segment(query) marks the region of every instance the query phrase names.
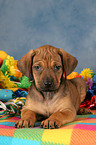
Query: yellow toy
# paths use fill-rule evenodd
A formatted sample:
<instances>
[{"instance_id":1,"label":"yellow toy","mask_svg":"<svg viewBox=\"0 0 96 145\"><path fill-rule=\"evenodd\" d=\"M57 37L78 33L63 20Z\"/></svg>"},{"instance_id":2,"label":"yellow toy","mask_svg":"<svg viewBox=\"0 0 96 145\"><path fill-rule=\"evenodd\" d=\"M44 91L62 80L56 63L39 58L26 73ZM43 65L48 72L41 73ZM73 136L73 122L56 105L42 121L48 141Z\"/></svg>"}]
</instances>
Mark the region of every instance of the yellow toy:
<instances>
[{"instance_id":1,"label":"yellow toy","mask_svg":"<svg viewBox=\"0 0 96 145\"><path fill-rule=\"evenodd\" d=\"M72 79L79 75L77 72L72 72L71 74L67 76L67 79Z\"/></svg>"},{"instance_id":2,"label":"yellow toy","mask_svg":"<svg viewBox=\"0 0 96 145\"><path fill-rule=\"evenodd\" d=\"M0 88L13 88L18 86L13 82L10 80L10 77L15 77L13 78L20 79L18 78L22 77L22 73L18 70L17 65L17 60L14 60L14 58L10 56L6 53L4 51L0 51L0 58L3 60L3 64L1 65L0 72Z\"/></svg>"},{"instance_id":3,"label":"yellow toy","mask_svg":"<svg viewBox=\"0 0 96 145\"><path fill-rule=\"evenodd\" d=\"M83 71L81 71L80 75L84 77L83 78L86 82L87 80L87 76L90 80L92 78L93 70L90 70L90 68L85 68L87 69L83 69Z\"/></svg>"},{"instance_id":4,"label":"yellow toy","mask_svg":"<svg viewBox=\"0 0 96 145\"><path fill-rule=\"evenodd\" d=\"M9 55L5 52L3 51L0 51L0 57L2 60L7 59L5 58Z\"/></svg>"},{"instance_id":5,"label":"yellow toy","mask_svg":"<svg viewBox=\"0 0 96 145\"><path fill-rule=\"evenodd\" d=\"M14 60L14 58L8 55L4 55L6 56L6 59L4 59L3 63L0 70L2 71L5 76L5 72L6 73L10 76L14 76L17 80L19 77L22 77L22 73L18 70L17 65L17 60ZM3 51L2 55L4 53ZM1 58L1 54L0 56Z\"/></svg>"},{"instance_id":6,"label":"yellow toy","mask_svg":"<svg viewBox=\"0 0 96 145\"><path fill-rule=\"evenodd\" d=\"M0 88L4 88L2 89L9 88L13 88L18 86L14 83L15 82L10 81L10 78L7 74L3 75L3 74L0 70Z\"/></svg>"}]
</instances>

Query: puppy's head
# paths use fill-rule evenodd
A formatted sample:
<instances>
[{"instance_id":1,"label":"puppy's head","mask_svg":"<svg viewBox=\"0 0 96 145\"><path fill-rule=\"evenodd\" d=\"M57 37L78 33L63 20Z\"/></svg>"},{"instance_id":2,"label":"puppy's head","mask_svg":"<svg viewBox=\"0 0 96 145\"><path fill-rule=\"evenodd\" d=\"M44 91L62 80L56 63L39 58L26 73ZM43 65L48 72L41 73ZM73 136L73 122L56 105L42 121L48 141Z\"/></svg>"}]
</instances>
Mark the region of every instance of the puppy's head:
<instances>
[{"instance_id":1,"label":"puppy's head","mask_svg":"<svg viewBox=\"0 0 96 145\"><path fill-rule=\"evenodd\" d=\"M64 72L66 76L72 72L75 68L77 64L77 60L71 55L66 52L62 49L59 49L49 45L44 45L46 46L42 46L34 50L29 51L28 53L21 58L22 59L18 61L18 67L22 73L28 77L30 81L30 74L32 74L33 78L36 88L40 91L54 91L58 89L60 85L63 75Z\"/></svg>"}]
</instances>

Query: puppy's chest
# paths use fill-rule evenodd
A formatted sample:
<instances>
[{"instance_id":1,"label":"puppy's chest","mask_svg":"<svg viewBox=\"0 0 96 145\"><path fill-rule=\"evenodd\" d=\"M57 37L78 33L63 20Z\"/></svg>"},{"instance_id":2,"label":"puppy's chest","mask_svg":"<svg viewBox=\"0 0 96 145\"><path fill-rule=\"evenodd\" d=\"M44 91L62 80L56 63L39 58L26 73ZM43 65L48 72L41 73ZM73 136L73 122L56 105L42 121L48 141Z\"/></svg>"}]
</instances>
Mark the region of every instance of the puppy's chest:
<instances>
[{"instance_id":1,"label":"puppy's chest","mask_svg":"<svg viewBox=\"0 0 96 145\"><path fill-rule=\"evenodd\" d=\"M51 114L59 110L60 110L61 106L61 104L59 100L57 99L58 100L51 99L53 100L45 100L44 102L40 102L40 104L38 104L42 107L40 109L39 106L37 107L39 108L38 113L40 113L41 114L49 117Z\"/></svg>"},{"instance_id":2,"label":"puppy's chest","mask_svg":"<svg viewBox=\"0 0 96 145\"><path fill-rule=\"evenodd\" d=\"M61 100L59 100L57 95L54 94L54 92L45 92L43 93L44 97L44 101L42 102L40 102L42 107L41 107L40 111L43 112L44 110L44 115L49 116L51 116L49 115L55 112L59 109L60 105L59 107L58 102Z\"/></svg>"},{"instance_id":3,"label":"puppy's chest","mask_svg":"<svg viewBox=\"0 0 96 145\"><path fill-rule=\"evenodd\" d=\"M62 111L64 107L64 100L61 99L56 96L51 99L46 98L44 101L39 101L41 102L35 101L37 102L32 101L32 103L30 107L31 107L31 110L38 114L44 115L48 117L53 113L58 111Z\"/></svg>"}]
</instances>

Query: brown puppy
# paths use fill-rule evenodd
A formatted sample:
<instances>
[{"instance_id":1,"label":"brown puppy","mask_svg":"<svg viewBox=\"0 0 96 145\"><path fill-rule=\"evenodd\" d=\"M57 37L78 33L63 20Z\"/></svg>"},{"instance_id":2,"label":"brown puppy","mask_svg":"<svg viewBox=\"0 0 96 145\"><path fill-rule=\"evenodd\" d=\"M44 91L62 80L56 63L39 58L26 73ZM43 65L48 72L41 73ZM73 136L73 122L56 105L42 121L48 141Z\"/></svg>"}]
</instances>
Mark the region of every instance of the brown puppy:
<instances>
[{"instance_id":1,"label":"brown puppy","mask_svg":"<svg viewBox=\"0 0 96 145\"><path fill-rule=\"evenodd\" d=\"M21 118L20 120L16 122L15 127L20 128L27 127L33 127L35 122L35 121L44 119L46 119L41 122L41 127L46 128L57 128L66 123L74 121L77 113L79 109L81 101L85 98L86 94L86 86L84 81L80 78L76 78L71 80L67 80L66 77L68 75L74 70L77 64L77 59L63 50L64 49L59 49L49 45L45 45L34 50L31 50L18 61L18 67L23 74L30 78L30 74L32 74L33 78L32 84L29 90L25 104L21 112ZM65 73L65 78L64 76Z\"/></svg>"}]
</instances>

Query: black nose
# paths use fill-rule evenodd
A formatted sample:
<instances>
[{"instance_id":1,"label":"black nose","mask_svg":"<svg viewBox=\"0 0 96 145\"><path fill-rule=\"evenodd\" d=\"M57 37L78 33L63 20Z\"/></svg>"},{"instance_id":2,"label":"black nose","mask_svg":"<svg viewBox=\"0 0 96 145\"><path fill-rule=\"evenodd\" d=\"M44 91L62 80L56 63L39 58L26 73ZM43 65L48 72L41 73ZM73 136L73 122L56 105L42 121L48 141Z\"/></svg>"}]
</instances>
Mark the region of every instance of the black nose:
<instances>
[{"instance_id":1,"label":"black nose","mask_svg":"<svg viewBox=\"0 0 96 145\"><path fill-rule=\"evenodd\" d=\"M45 87L50 87L52 85L52 81L45 80L44 83Z\"/></svg>"}]
</instances>

